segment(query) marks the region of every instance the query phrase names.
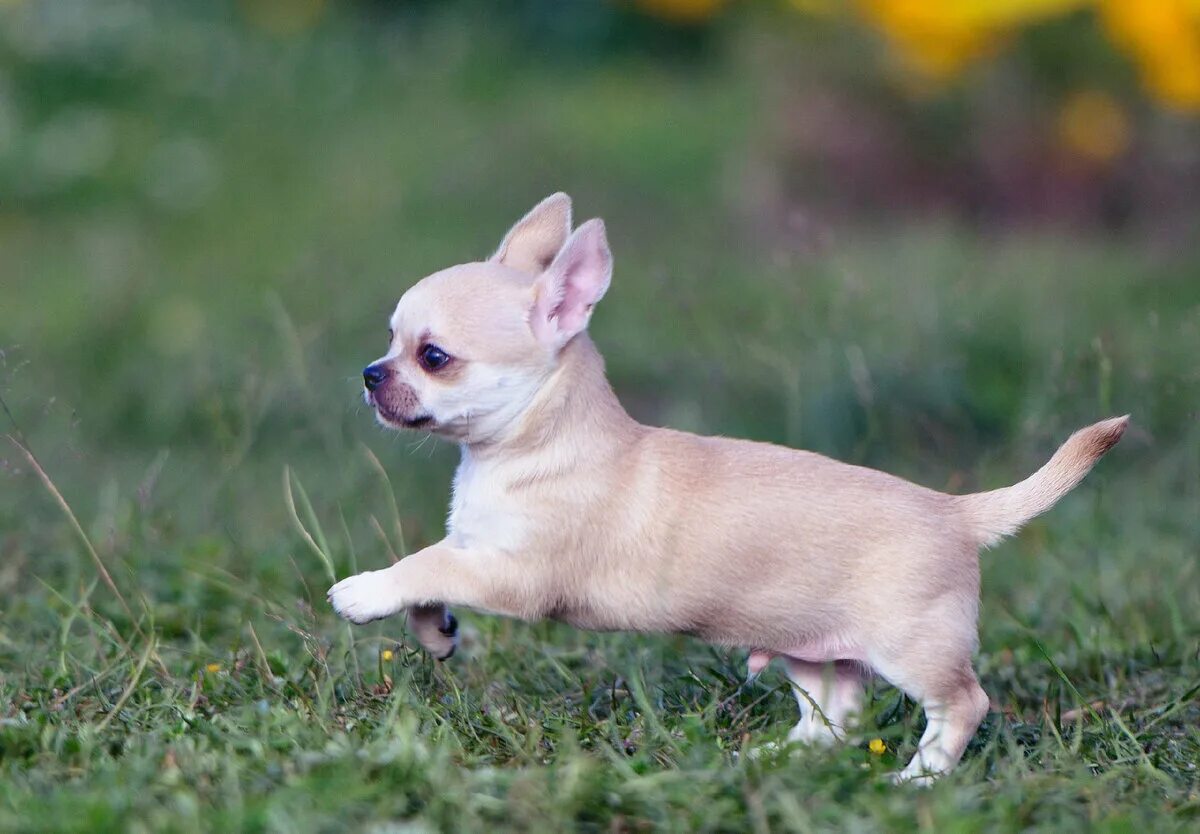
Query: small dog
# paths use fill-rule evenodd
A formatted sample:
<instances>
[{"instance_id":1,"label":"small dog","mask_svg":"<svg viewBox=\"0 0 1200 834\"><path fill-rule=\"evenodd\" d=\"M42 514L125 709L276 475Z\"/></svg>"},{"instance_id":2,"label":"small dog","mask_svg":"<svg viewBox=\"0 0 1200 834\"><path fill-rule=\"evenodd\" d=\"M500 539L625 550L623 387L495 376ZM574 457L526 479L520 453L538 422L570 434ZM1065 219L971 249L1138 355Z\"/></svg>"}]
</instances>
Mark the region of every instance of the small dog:
<instances>
[{"instance_id":1,"label":"small dog","mask_svg":"<svg viewBox=\"0 0 1200 834\"><path fill-rule=\"evenodd\" d=\"M610 284L612 261L602 220L592 219L571 231L571 202L564 193L546 198L511 229L491 259L444 269L421 280L404 293L391 317L388 353L364 370L365 397L383 425L431 432L461 445L445 539L382 570L361 573L333 585L327 597L339 615L360 624L407 610L418 641L438 659L450 657L457 644L457 626L447 604L529 620L551 618L589 629L687 633L716 644L749 649L752 675L777 656L785 661L802 716L788 740L821 743L839 739L861 705L863 675L875 672L922 704L928 720L916 754L897 778L925 782L955 766L990 706L972 668L980 584L978 550L1009 535L1062 498L1123 435L1128 416L1106 420L1078 431L1034 475L1009 488L962 496L945 495L884 473L785 447L642 426L623 410L606 379L602 359L585 329Z\"/></svg>"}]
</instances>

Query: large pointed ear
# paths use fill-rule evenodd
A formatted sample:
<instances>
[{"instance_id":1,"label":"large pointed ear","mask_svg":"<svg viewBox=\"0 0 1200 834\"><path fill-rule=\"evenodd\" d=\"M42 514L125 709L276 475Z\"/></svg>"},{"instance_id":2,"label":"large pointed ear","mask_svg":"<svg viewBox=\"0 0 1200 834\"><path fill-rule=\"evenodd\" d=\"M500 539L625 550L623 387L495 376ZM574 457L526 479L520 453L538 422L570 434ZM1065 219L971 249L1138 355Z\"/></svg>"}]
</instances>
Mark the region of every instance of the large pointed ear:
<instances>
[{"instance_id":1,"label":"large pointed ear","mask_svg":"<svg viewBox=\"0 0 1200 834\"><path fill-rule=\"evenodd\" d=\"M581 225L568 239L550 265L534 284L535 295L529 323L538 340L556 351L587 326L594 306L604 295L611 283L612 259L602 219L592 219Z\"/></svg>"},{"instance_id":2,"label":"large pointed ear","mask_svg":"<svg viewBox=\"0 0 1200 834\"><path fill-rule=\"evenodd\" d=\"M510 229L491 260L532 275L539 275L547 268L561 248L571 231L571 199L566 193L558 192L544 199Z\"/></svg>"}]
</instances>

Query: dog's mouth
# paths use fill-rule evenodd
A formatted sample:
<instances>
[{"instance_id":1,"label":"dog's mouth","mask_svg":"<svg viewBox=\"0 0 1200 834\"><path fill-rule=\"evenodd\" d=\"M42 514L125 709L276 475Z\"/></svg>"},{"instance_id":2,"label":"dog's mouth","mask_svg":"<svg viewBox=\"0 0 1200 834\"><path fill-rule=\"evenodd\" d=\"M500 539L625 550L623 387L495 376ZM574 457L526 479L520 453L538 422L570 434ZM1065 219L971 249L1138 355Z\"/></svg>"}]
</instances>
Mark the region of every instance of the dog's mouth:
<instances>
[{"instance_id":1,"label":"dog's mouth","mask_svg":"<svg viewBox=\"0 0 1200 834\"><path fill-rule=\"evenodd\" d=\"M408 386L402 386L399 390L377 391L364 390L364 401L376 411L377 418L383 423L394 428L418 429L433 429L436 425L433 415L428 413L408 416L419 404L415 395Z\"/></svg>"},{"instance_id":2,"label":"dog's mouth","mask_svg":"<svg viewBox=\"0 0 1200 834\"><path fill-rule=\"evenodd\" d=\"M433 416L428 414L411 417L406 417L396 413L387 408L381 408L378 403L374 403L378 418L385 424L395 428L401 428L413 430L431 429L436 425Z\"/></svg>"},{"instance_id":3,"label":"dog's mouth","mask_svg":"<svg viewBox=\"0 0 1200 834\"><path fill-rule=\"evenodd\" d=\"M366 391L364 398L369 406L375 410L378 418L382 422L393 427L402 427L406 429L415 429L431 428L435 425L433 415L427 414L410 417L405 417L397 413L385 402L381 402Z\"/></svg>"}]
</instances>

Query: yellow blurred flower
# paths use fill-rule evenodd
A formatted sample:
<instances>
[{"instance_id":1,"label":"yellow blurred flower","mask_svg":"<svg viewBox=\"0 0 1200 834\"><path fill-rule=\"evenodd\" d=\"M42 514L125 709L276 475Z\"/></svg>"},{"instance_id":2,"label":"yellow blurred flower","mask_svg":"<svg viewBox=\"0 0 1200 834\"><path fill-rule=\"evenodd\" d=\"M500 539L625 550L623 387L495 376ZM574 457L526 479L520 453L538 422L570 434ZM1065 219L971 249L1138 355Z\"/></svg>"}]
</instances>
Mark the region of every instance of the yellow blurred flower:
<instances>
[{"instance_id":1,"label":"yellow blurred flower","mask_svg":"<svg viewBox=\"0 0 1200 834\"><path fill-rule=\"evenodd\" d=\"M1074 154L1095 162L1105 163L1110 162L1125 152L1129 145L1131 129L1129 120L1124 109L1110 94L1096 90L1076 92L1063 105L1057 117L1057 132L1060 143Z\"/></svg>"},{"instance_id":2,"label":"yellow blurred flower","mask_svg":"<svg viewBox=\"0 0 1200 834\"><path fill-rule=\"evenodd\" d=\"M682 23L697 23L702 22L710 18L725 5L726 0L635 0L637 6L648 13L661 18Z\"/></svg>"},{"instance_id":3,"label":"yellow blurred flower","mask_svg":"<svg viewBox=\"0 0 1200 834\"><path fill-rule=\"evenodd\" d=\"M208 663L205 668L207 672L211 674L215 674L221 672L222 668L220 664L216 663Z\"/></svg>"},{"instance_id":4,"label":"yellow blurred flower","mask_svg":"<svg viewBox=\"0 0 1200 834\"><path fill-rule=\"evenodd\" d=\"M871 753L875 755L881 755L885 753L887 749L886 745L881 738L874 738L869 741L868 748Z\"/></svg>"},{"instance_id":5,"label":"yellow blurred flower","mask_svg":"<svg viewBox=\"0 0 1200 834\"><path fill-rule=\"evenodd\" d=\"M865 20L885 34L903 63L921 77L943 82L961 73L970 63L1002 47L1008 36L1021 27L1083 9L1095 11L1115 47L1130 56L1137 66L1144 87L1158 101L1181 110L1200 110L1200 0L858 0L852 5ZM829 5L825 0L791 0L791 5L801 13L818 14ZM688 6L710 5L676 0L638 0L643 3ZM1097 145L1096 154L1107 153Z\"/></svg>"},{"instance_id":6,"label":"yellow blurred flower","mask_svg":"<svg viewBox=\"0 0 1200 834\"><path fill-rule=\"evenodd\" d=\"M890 38L904 61L919 72L938 79L946 79L960 72L969 62L996 48L1010 30L1026 22L1060 14L1085 4L1087 0L976 0L970 3L959 0L859 0L860 12Z\"/></svg>"},{"instance_id":7,"label":"yellow blurred flower","mask_svg":"<svg viewBox=\"0 0 1200 834\"><path fill-rule=\"evenodd\" d=\"M1181 109L1200 109L1200 3L1195 0L1100 0L1100 14L1109 36L1118 46L1131 55L1139 67L1142 82L1152 95L1168 105Z\"/></svg>"},{"instance_id":8,"label":"yellow blurred flower","mask_svg":"<svg viewBox=\"0 0 1200 834\"><path fill-rule=\"evenodd\" d=\"M386 649L381 652L381 657L384 662L389 662L393 660L394 656L393 650Z\"/></svg>"}]
</instances>

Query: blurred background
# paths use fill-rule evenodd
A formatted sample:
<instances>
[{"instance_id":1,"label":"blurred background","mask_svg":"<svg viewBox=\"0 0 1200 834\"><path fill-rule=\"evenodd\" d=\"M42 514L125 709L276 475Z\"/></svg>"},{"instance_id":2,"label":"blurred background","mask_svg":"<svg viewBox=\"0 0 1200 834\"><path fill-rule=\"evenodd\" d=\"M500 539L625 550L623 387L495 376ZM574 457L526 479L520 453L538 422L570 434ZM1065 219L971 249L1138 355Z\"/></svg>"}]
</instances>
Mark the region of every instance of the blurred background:
<instances>
[{"instance_id":1,"label":"blurred background","mask_svg":"<svg viewBox=\"0 0 1200 834\"><path fill-rule=\"evenodd\" d=\"M456 449L408 435L383 434L359 403L359 369L384 350L387 314L405 287L436 268L489 254L510 224L551 191L572 193L578 219L605 216L617 262L614 284L592 324L618 392L635 416L656 424L800 445L956 492L1009 483L1037 466L1071 429L1105 416L1133 411L1135 429L1082 492L988 569L990 594L1049 627L1072 618L1070 575L1148 628L1177 628L1195 585L1200 449L1200 4L1193 0L891 0L762 2L706 0L514 0L510 2L7 0L0 1L0 379L5 429L31 446L118 578L152 604L160 627L199 663L228 646L267 600L325 623L323 570L303 548L290 523L283 482L302 488L331 537L337 571L384 564L386 548L416 547L439 538ZM0 446L0 587L9 599L0 650L13 660L56 633L55 595L93 580L70 527L15 445ZM376 529L391 510L370 455L390 474L404 539ZM268 642L296 639L281 623L263 623ZM1038 561L1050 542L1058 560Z\"/></svg>"}]
</instances>

